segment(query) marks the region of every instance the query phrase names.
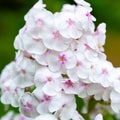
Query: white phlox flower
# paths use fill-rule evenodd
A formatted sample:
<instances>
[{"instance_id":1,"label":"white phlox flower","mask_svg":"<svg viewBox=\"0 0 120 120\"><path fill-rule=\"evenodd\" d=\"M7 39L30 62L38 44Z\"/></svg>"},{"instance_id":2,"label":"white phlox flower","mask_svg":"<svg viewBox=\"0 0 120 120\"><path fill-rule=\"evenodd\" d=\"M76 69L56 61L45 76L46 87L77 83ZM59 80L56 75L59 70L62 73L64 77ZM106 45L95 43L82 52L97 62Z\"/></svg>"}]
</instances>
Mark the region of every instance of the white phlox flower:
<instances>
[{"instance_id":1,"label":"white phlox flower","mask_svg":"<svg viewBox=\"0 0 120 120\"><path fill-rule=\"evenodd\" d=\"M29 53L25 52L19 52L16 54L15 65L16 69L14 69L15 73L14 72L13 80L16 84L17 86L23 88L28 87L34 85L34 75L37 69L36 65L37 67L37 65L35 61L34 60L34 59ZM30 70L28 66L31 66L31 68Z\"/></svg>"},{"instance_id":2,"label":"white phlox flower","mask_svg":"<svg viewBox=\"0 0 120 120\"><path fill-rule=\"evenodd\" d=\"M94 31L95 27L94 23L92 22L97 20L96 19L93 15L92 16L90 12L93 10L89 7L90 8L88 8L81 6L79 6L76 8L75 15L78 22L78 26L80 30L81 29L83 31L88 32L88 30L90 34L91 33Z\"/></svg>"},{"instance_id":3,"label":"white phlox flower","mask_svg":"<svg viewBox=\"0 0 120 120\"><path fill-rule=\"evenodd\" d=\"M78 94L79 88L79 82L73 82L69 79L63 79L62 84L62 88L66 94Z\"/></svg>"},{"instance_id":4,"label":"white phlox flower","mask_svg":"<svg viewBox=\"0 0 120 120\"><path fill-rule=\"evenodd\" d=\"M46 68L42 68L38 69L35 75L35 78L34 79L36 87L37 87L41 88L44 92L45 93L48 95L54 96L54 95L58 94L59 90L60 92L62 88L61 86L61 82L60 82L62 78L61 79L61 75L58 71L58 73L54 73L49 70L48 67L44 67Z\"/></svg>"},{"instance_id":5,"label":"white phlox flower","mask_svg":"<svg viewBox=\"0 0 120 120\"><path fill-rule=\"evenodd\" d=\"M67 95L67 97L64 93L60 92L57 94L53 96L48 95L43 92L43 91L38 88L36 89L35 89L33 93L34 95L37 99L39 101L39 105L37 107L37 111L41 114L48 113L52 112L50 113L56 112L62 108L63 105L64 107L64 104L68 104L72 102L75 102L74 96L72 95Z\"/></svg>"},{"instance_id":6,"label":"white phlox flower","mask_svg":"<svg viewBox=\"0 0 120 120\"><path fill-rule=\"evenodd\" d=\"M36 99L34 95L26 92L23 96L20 97L20 100L19 105L20 103L19 111L23 114L28 117L33 118L37 117L39 115L36 109L39 103L37 99Z\"/></svg>"},{"instance_id":7,"label":"white phlox flower","mask_svg":"<svg viewBox=\"0 0 120 120\"><path fill-rule=\"evenodd\" d=\"M76 59L77 59L76 66L74 68L70 69L67 70L67 74L72 81L79 81L79 79L88 79L89 75L89 72L91 68L91 63L86 59L84 55L77 51L76 53L75 51Z\"/></svg>"},{"instance_id":8,"label":"white phlox flower","mask_svg":"<svg viewBox=\"0 0 120 120\"><path fill-rule=\"evenodd\" d=\"M14 78L16 74L14 71L16 69L15 66L16 64L13 62L10 63L10 64L6 66L2 73L1 77L0 78L1 91L2 93L1 98L1 102L3 102L5 104L10 104L15 107L18 107L19 101L18 103L19 99L18 98L24 94L24 90L16 85L14 81Z\"/></svg>"},{"instance_id":9,"label":"white phlox flower","mask_svg":"<svg viewBox=\"0 0 120 120\"><path fill-rule=\"evenodd\" d=\"M96 63L96 67L94 68L96 72L95 73L94 75L93 73L93 82L96 83L100 83L103 87L107 87L111 86L111 84L112 82L110 78L113 70L113 66L110 62L102 60L100 60L98 64L98 62Z\"/></svg>"},{"instance_id":10,"label":"white phlox flower","mask_svg":"<svg viewBox=\"0 0 120 120\"><path fill-rule=\"evenodd\" d=\"M44 35L41 37L43 40L44 45L48 48L52 50L59 51L65 51L69 46L72 40L73 39L70 39L66 38L61 35L59 30L56 28L52 28L54 29L49 29L51 30L47 31L47 35Z\"/></svg>"},{"instance_id":11,"label":"white phlox flower","mask_svg":"<svg viewBox=\"0 0 120 120\"><path fill-rule=\"evenodd\" d=\"M21 29L19 34L16 38L14 44L15 48L18 49L25 51L27 51L29 53L34 54L41 55L46 52L47 49L44 45L41 38L34 36L30 35L32 34L26 31L28 30L24 30L28 28L25 27L24 29Z\"/></svg>"},{"instance_id":12,"label":"white phlox flower","mask_svg":"<svg viewBox=\"0 0 120 120\"><path fill-rule=\"evenodd\" d=\"M67 38L71 38L76 39L81 37L82 33L82 31L80 29L78 23L79 25L79 21L77 21L74 11L70 12L72 11L63 11L65 12L57 13L56 16L55 23L57 27L57 28L62 36Z\"/></svg>"},{"instance_id":13,"label":"white phlox flower","mask_svg":"<svg viewBox=\"0 0 120 120\"><path fill-rule=\"evenodd\" d=\"M74 68L76 64L76 56L75 56L73 51L69 50L62 52L57 52L51 51L48 56L47 61L49 68L51 71L55 72L59 71L63 71L64 73L64 70Z\"/></svg>"}]
</instances>

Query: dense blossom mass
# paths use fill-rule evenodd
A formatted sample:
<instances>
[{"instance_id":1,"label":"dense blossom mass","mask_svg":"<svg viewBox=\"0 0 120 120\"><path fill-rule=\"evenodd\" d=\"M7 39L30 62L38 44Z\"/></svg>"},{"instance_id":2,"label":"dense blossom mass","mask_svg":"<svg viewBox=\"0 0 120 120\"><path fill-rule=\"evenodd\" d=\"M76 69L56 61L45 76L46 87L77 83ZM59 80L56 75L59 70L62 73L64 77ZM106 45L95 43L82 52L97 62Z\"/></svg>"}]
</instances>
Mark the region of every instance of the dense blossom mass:
<instances>
[{"instance_id":1,"label":"dense blossom mass","mask_svg":"<svg viewBox=\"0 0 120 120\"><path fill-rule=\"evenodd\" d=\"M77 110L77 106L75 96L82 98L84 100L88 99L93 95L95 100L102 100L107 102L111 104L111 107L114 112L119 113L120 111L120 68L114 68L110 62L106 60L106 55L104 54L104 50L103 45L105 44L106 34L105 36L106 28L105 23L101 23L96 29L94 22L96 19L91 13L92 9L89 4L83 0L75 0L76 5L65 4L60 12L53 13L47 10L41 0L39 0L26 15L25 18L26 23L19 33L15 39L14 46L17 51L16 55L15 60L5 67L5 68L2 72L0 79L1 97L1 102L5 104L10 104L14 107L18 107L21 115L15 115L12 111L2 118L2 120L6 120L10 119L15 120L69 120L85 120L82 116ZM97 111L90 116L94 116L94 120L103 120L102 114Z\"/></svg>"}]
</instances>

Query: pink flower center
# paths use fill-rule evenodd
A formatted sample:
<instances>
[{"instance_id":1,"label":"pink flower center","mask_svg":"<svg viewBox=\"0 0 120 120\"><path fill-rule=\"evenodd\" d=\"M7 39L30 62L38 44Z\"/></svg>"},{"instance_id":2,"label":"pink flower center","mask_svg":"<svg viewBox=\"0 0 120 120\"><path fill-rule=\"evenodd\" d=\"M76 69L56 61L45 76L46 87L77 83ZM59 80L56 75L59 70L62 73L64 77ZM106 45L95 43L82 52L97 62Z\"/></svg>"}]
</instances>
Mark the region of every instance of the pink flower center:
<instances>
[{"instance_id":1,"label":"pink flower center","mask_svg":"<svg viewBox=\"0 0 120 120\"><path fill-rule=\"evenodd\" d=\"M37 28L38 27L42 27L43 23L44 23L43 20L39 19L36 21Z\"/></svg>"},{"instance_id":2,"label":"pink flower center","mask_svg":"<svg viewBox=\"0 0 120 120\"><path fill-rule=\"evenodd\" d=\"M61 39L61 35L60 35L59 31L55 31L51 34L53 34L55 40L60 40Z\"/></svg>"},{"instance_id":3,"label":"pink flower center","mask_svg":"<svg viewBox=\"0 0 120 120\"><path fill-rule=\"evenodd\" d=\"M88 17L90 17L91 16L89 12L87 12L86 15Z\"/></svg>"},{"instance_id":4,"label":"pink flower center","mask_svg":"<svg viewBox=\"0 0 120 120\"><path fill-rule=\"evenodd\" d=\"M31 112L33 109L33 105L31 103L27 102L23 105L24 109L28 112Z\"/></svg>"},{"instance_id":5,"label":"pink flower center","mask_svg":"<svg viewBox=\"0 0 120 120\"><path fill-rule=\"evenodd\" d=\"M59 61L61 64L65 64L65 63L67 60L66 56L64 55L66 54L61 54L63 55L59 55Z\"/></svg>"},{"instance_id":6,"label":"pink flower center","mask_svg":"<svg viewBox=\"0 0 120 120\"><path fill-rule=\"evenodd\" d=\"M52 77L47 77L47 82L51 82L53 80Z\"/></svg>"},{"instance_id":7,"label":"pink flower center","mask_svg":"<svg viewBox=\"0 0 120 120\"><path fill-rule=\"evenodd\" d=\"M35 60L30 53L29 53L25 51L24 53L24 57L29 58L27 59Z\"/></svg>"},{"instance_id":8,"label":"pink flower center","mask_svg":"<svg viewBox=\"0 0 120 120\"><path fill-rule=\"evenodd\" d=\"M108 75L108 71L105 67L103 70L102 68L102 74L104 75Z\"/></svg>"},{"instance_id":9,"label":"pink flower center","mask_svg":"<svg viewBox=\"0 0 120 120\"><path fill-rule=\"evenodd\" d=\"M84 45L86 50L92 50L92 49L86 42Z\"/></svg>"},{"instance_id":10,"label":"pink flower center","mask_svg":"<svg viewBox=\"0 0 120 120\"><path fill-rule=\"evenodd\" d=\"M47 95L44 94L42 100L41 98L41 102L48 103L51 101L51 97Z\"/></svg>"},{"instance_id":11,"label":"pink flower center","mask_svg":"<svg viewBox=\"0 0 120 120\"><path fill-rule=\"evenodd\" d=\"M70 87L74 87L74 83L70 80L67 80L64 84L69 88Z\"/></svg>"},{"instance_id":12,"label":"pink flower center","mask_svg":"<svg viewBox=\"0 0 120 120\"><path fill-rule=\"evenodd\" d=\"M10 87L8 86L6 87L5 87L3 91L6 92L4 93L10 92Z\"/></svg>"},{"instance_id":13,"label":"pink flower center","mask_svg":"<svg viewBox=\"0 0 120 120\"><path fill-rule=\"evenodd\" d=\"M86 14L86 15L88 18L88 20L91 20L91 15L88 11Z\"/></svg>"},{"instance_id":14,"label":"pink flower center","mask_svg":"<svg viewBox=\"0 0 120 120\"><path fill-rule=\"evenodd\" d=\"M70 18L65 22L67 22L69 26L73 26L75 23L75 21Z\"/></svg>"}]
</instances>

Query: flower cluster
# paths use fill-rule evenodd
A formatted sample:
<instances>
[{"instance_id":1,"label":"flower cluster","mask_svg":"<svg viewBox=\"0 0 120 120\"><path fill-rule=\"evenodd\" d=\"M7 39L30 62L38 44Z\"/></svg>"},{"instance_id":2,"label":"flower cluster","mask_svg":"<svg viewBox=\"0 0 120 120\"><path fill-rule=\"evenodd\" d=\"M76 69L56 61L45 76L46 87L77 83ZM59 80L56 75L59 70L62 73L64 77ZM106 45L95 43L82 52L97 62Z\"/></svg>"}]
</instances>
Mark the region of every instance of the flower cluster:
<instances>
[{"instance_id":1,"label":"flower cluster","mask_svg":"<svg viewBox=\"0 0 120 120\"><path fill-rule=\"evenodd\" d=\"M54 115L48 114L41 115L35 118L36 119L29 118L25 116L22 114L15 114L14 112L10 111L8 113L1 118L1 120L58 120ZM96 115L94 120L103 120L103 118L101 114L98 114L97 117Z\"/></svg>"},{"instance_id":2,"label":"flower cluster","mask_svg":"<svg viewBox=\"0 0 120 120\"><path fill-rule=\"evenodd\" d=\"M106 55L104 54L104 50L103 46L105 43L106 34L105 36L106 29L106 25L102 22L96 29L94 23L95 17L91 15L92 8L91 8L89 3L88 3L83 0L75 0L77 5L73 5L65 4L60 12L52 13L45 9L45 5L39 0L32 8L25 17L26 24L19 32L16 38L14 43L14 47L18 50L16 54L15 60L5 67L1 75L0 80L0 87L2 91L1 99L2 103L6 104L10 104L14 107L18 107L21 114L27 117L25 120L79 120L83 120L83 117L77 112L76 108L76 104L75 95L79 96L79 97L84 99L94 95L95 100L101 100L106 101L111 103L111 107L116 113L120 113L120 86L120 68L114 68L110 62L106 60ZM101 120L103 119L101 114L98 114L94 120Z\"/></svg>"}]
</instances>

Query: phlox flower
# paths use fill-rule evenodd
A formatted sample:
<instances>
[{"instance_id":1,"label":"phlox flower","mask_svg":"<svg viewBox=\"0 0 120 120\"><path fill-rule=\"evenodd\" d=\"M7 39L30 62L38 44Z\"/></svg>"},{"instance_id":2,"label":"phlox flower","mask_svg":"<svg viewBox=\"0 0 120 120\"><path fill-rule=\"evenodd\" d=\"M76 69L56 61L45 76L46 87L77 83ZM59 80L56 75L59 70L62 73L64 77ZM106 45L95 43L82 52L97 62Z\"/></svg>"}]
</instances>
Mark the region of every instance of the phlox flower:
<instances>
[{"instance_id":1,"label":"phlox flower","mask_svg":"<svg viewBox=\"0 0 120 120\"><path fill-rule=\"evenodd\" d=\"M19 103L19 111L24 115L28 117L33 118L37 117L39 115L36 109L39 103L38 101L33 94L29 93L26 92L23 96L21 96Z\"/></svg>"},{"instance_id":2,"label":"phlox flower","mask_svg":"<svg viewBox=\"0 0 120 120\"><path fill-rule=\"evenodd\" d=\"M79 83L77 82L73 82L69 79L63 79L61 83L62 83L62 88L66 94L78 94L79 88Z\"/></svg>"},{"instance_id":3,"label":"phlox flower","mask_svg":"<svg viewBox=\"0 0 120 120\"><path fill-rule=\"evenodd\" d=\"M47 61L49 69L54 72L59 71L60 71L64 73L65 69L69 69L73 68L76 64L76 58L73 51L72 51L68 49L69 50L67 50L63 52L57 52L51 51L47 57Z\"/></svg>"},{"instance_id":4,"label":"phlox flower","mask_svg":"<svg viewBox=\"0 0 120 120\"><path fill-rule=\"evenodd\" d=\"M35 75L35 78L34 79L36 87L41 88L44 92L45 94L53 96L57 94L62 89L60 81L61 81L61 75L58 71L58 73L54 73L50 71L48 67L43 67L39 69L38 69Z\"/></svg>"},{"instance_id":5,"label":"phlox flower","mask_svg":"<svg viewBox=\"0 0 120 120\"><path fill-rule=\"evenodd\" d=\"M33 81L35 73L37 69L37 65L34 59L29 53L25 52L18 52L16 55L15 64L14 73L13 80L16 84L18 87L23 88L28 87L34 85L34 79ZM31 69L30 70L28 66L30 66Z\"/></svg>"},{"instance_id":6,"label":"phlox flower","mask_svg":"<svg viewBox=\"0 0 120 120\"><path fill-rule=\"evenodd\" d=\"M72 95L65 95L65 94L61 92L57 92L59 93L53 96L48 95L43 92L43 91L38 88L40 87L36 88L33 92L34 96L39 100L39 105L37 106L37 110L40 114L51 113L55 112L61 109L64 104L68 104L74 101L75 103L74 99L74 96Z\"/></svg>"},{"instance_id":7,"label":"phlox flower","mask_svg":"<svg viewBox=\"0 0 120 120\"><path fill-rule=\"evenodd\" d=\"M77 51L75 52L76 58L77 59L76 66L74 68L70 69L67 70L67 74L72 81L75 82L73 81L78 81L80 79L88 79L89 75L89 72L91 67L91 63L85 58L84 54Z\"/></svg>"},{"instance_id":8,"label":"phlox flower","mask_svg":"<svg viewBox=\"0 0 120 120\"><path fill-rule=\"evenodd\" d=\"M16 85L14 81L14 75L15 75L17 74L13 71L16 69L15 66L16 64L14 62L10 62L12 63L8 64L2 72L2 73L0 77L0 85L2 94L1 97L1 102L5 104L10 104L15 107L18 107L19 103L18 101L20 100L18 98L23 95L24 91L24 90Z\"/></svg>"},{"instance_id":9,"label":"phlox flower","mask_svg":"<svg viewBox=\"0 0 120 120\"><path fill-rule=\"evenodd\" d=\"M57 13L56 12L56 16L55 23L57 27L57 28L62 36L66 38L70 38L75 39L80 38L82 34L82 32L79 27L78 22L75 15L74 11L70 12L72 11L63 11L65 12Z\"/></svg>"},{"instance_id":10,"label":"phlox flower","mask_svg":"<svg viewBox=\"0 0 120 120\"><path fill-rule=\"evenodd\" d=\"M41 38L43 39L43 42L45 46L49 49L57 51L65 51L69 46L72 40L72 39L65 38L65 37L61 35L59 30L55 27L54 27L48 31L47 32L47 36L45 32L44 36L43 34Z\"/></svg>"},{"instance_id":11,"label":"phlox flower","mask_svg":"<svg viewBox=\"0 0 120 120\"><path fill-rule=\"evenodd\" d=\"M92 9L91 7L77 6L76 8L75 15L78 22L79 29L83 30L82 31L82 32L91 33L94 31L95 27L94 23L92 22L97 20L96 19L93 15L91 15L90 11L91 13Z\"/></svg>"},{"instance_id":12,"label":"phlox flower","mask_svg":"<svg viewBox=\"0 0 120 120\"><path fill-rule=\"evenodd\" d=\"M47 49L44 45L41 38L34 36L32 36L26 29L28 28L25 27L21 29L18 35L15 40L14 45L16 49L19 49L23 51L27 51L29 53L34 54L41 55L46 52Z\"/></svg>"},{"instance_id":13,"label":"phlox flower","mask_svg":"<svg viewBox=\"0 0 120 120\"><path fill-rule=\"evenodd\" d=\"M113 66L110 62L102 60L99 60L96 64L95 68L94 66L95 74L93 74L93 82L96 83L100 83L103 87L107 87L111 86L111 84L112 82L110 78L112 73L113 67Z\"/></svg>"}]
</instances>

